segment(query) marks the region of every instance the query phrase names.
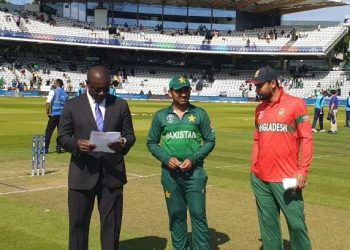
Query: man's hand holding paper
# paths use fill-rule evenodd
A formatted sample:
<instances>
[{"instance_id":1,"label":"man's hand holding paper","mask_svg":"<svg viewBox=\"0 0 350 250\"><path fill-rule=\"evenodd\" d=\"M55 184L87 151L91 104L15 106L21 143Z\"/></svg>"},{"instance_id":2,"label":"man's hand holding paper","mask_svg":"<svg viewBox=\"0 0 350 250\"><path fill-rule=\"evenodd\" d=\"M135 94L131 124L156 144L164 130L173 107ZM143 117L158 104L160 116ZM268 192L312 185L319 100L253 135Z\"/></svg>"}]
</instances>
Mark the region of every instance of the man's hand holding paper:
<instances>
[{"instance_id":1,"label":"man's hand holding paper","mask_svg":"<svg viewBox=\"0 0 350 250\"><path fill-rule=\"evenodd\" d=\"M124 146L124 141L121 137L121 136L120 132L102 132L92 131L90 137L90 143L95 145L96 146L93 151L112 153L116 151L120 151Z\"/></svg>"},{"instance_id":2,"label":"man's hand holding paper","mask_svg":"<svg viewBox=\"0 0 350 250\"><path fill-rule=\"evenodd\" d=\"M297 173L295 176L295 177L297 181L297 187L300 189L305 188L307 185L307 176L304 175L300 173Z\"/></svg>"},{"instance_id":3,"label":"man's hand holding paper","mask_svg":"<svg viewBox=\"0 0 350 250\"><path fill-rule=\"evenodd\" d=\"M301 174L296 174L294 178L284 178L282 182L283 186L285 190L290 189L301 189L306 187L307 185L307 177Z\"/></svg>"},{"instance_id":4,"label":"man's hand holding paper","mask_svg":"<svg viewBox=\"0 0 350 250\"><path fill-rule=\"evenodd\" d=\"M96 145L92 144L91 143L89 140L79 140L77 141L78 147L80 152L84 153L88 153L92 151L96 148Z\"/></svg>"},{"instance_id":5,"label":"man's hand holding paper","mask_svg":"<svg viewBox=\"0 0 350 250\"><path fill-rule=\"evenodd\" d=\"M120 137L116 142L109 143L108 146L108 147L114 151L116 151L117 152L122 150L125 146L125 141L124 139Z\"/></svg>"}]
</instances>

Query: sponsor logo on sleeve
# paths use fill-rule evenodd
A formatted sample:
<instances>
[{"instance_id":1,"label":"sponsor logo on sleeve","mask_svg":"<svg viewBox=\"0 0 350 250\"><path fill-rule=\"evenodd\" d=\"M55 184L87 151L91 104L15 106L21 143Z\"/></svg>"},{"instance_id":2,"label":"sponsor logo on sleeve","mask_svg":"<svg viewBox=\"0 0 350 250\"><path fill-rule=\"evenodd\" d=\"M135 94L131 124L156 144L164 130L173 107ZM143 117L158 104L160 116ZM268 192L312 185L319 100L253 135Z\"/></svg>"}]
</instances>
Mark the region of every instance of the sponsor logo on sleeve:
<instances>
[{"instance_id":1,"label":"sponsor logo on sleeve","mask_svg":"<svg viewBox=\"0 0 350 250\"><path fill-rule=\"evenodd\" d=\"M310 121L309 115L304 115L302 118L303 123L305 121Z\"/></svg>"}]
</instances>

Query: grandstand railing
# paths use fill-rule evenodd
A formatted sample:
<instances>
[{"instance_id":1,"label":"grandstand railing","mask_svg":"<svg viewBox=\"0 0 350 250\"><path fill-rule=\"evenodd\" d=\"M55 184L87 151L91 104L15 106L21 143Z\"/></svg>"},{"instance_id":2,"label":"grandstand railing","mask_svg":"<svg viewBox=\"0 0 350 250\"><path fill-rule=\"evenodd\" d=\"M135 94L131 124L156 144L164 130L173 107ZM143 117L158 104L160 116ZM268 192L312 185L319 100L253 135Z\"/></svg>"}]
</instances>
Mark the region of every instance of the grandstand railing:
<instances>
[{"instance_id":1,"label":"grandstand railing","mask_svg":"<svg viewBox=\"0 0 350 250\"><path fill-rule=\"evenodd\" d=\"M256 102L255 98L239 97L230 97L208 96L199 96L191 95L191 101L206 102L232 103L241 103ZM117 94L118 97L129 100L138 100L142 101L149 100L168 100L167 96L162 95L154 96L150 97L146 95L134 94ZM48 92L36 91L20 91L20 96L31 97L46 96ZM0 90L0 96L4 96L8 97L15 96L15 91ZM310 98L303 98L306 105L314 105L316 99ZM342 98L339 101L339 106L346 106L346 99ZM70 91L69 95L74 98L74 93ZM326 105L328 105L328 100L326 100Z\"/></svg>"}]
</instances>

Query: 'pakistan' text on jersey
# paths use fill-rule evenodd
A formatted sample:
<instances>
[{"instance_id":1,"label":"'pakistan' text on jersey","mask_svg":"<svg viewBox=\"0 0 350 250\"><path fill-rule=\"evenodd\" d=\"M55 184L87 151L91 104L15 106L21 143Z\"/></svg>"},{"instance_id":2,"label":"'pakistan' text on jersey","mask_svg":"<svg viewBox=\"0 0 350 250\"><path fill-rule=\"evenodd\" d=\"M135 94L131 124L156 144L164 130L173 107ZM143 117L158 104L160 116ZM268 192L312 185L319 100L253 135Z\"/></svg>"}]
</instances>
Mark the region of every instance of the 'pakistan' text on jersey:
<instances>
[{"instance_id":1,"label":"'pakistan' text on jersey","mask_svg":"<svg viewBox=\"0 0 350 250\"><path fill-rule=\"evenodd\" d=\"M254 135L253 160L251 170L260 179L267 182L282 182L282 178L291 178L297 173L301 173L307 175L312 158L312 133L309 118L306 107L303 100L299 98L293 97L287 94L280 88L280 97L278 101L273 103L265 102L261 103L256 109L255 118L256 129ZM299 151L301 153L299 161Z\"/></svg>"},{"instance_id":2,"label":"'pakistan' text on jersey","mask_svg":"<svg viewBox=\"0 0 350 250\"><path fill-rule=\"evenodd\" d=\"M202 166L204 159L213 149L215 145L215 135L208 116L206 112L201 108L190 105L181 120L173 110L171 106L161 110L156 113L149 132L147 140L147 145L150 151L156 158L162 162L162 167L167 167L168 162L171 157L175 157L180 161L187 159L191 160L193 166Z\"/></svg>"}]
</instances>

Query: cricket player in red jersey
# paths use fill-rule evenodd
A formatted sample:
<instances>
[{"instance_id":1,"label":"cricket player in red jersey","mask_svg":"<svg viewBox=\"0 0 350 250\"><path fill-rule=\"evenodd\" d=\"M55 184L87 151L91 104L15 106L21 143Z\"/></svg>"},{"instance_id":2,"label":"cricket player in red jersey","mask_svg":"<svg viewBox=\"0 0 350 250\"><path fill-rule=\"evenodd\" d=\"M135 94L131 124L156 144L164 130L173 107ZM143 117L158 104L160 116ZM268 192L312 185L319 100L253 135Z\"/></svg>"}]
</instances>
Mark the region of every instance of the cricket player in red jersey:
<instances>
[{"instance_id":1,"label":"cricket player in red jersey","mask_svg":"<svg viewBox=\"0 0 350 250\"><path fill-rule=\"evenodd\" d=\"M279 85L276 71L270 67L266 66L258 70L249 82L255 84L257 96L263 102L257 106L255 114L255 126L254 141L251 170L251 186L256 198L259 223L262 241L264 250L283 250L283 242L280 223L280 210L285 215L288 226L292 250L310 250L311 246L304 217L304 204L301 190L307 186L307 177L312 157L312 135L310 121L306 106L302 99L288 95ZM292 182L292 188L287 189L287 179Z\"/></svg>"}]
</instances>

